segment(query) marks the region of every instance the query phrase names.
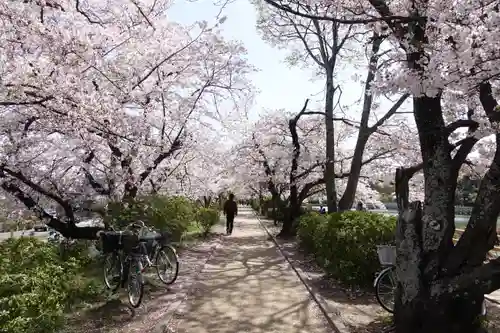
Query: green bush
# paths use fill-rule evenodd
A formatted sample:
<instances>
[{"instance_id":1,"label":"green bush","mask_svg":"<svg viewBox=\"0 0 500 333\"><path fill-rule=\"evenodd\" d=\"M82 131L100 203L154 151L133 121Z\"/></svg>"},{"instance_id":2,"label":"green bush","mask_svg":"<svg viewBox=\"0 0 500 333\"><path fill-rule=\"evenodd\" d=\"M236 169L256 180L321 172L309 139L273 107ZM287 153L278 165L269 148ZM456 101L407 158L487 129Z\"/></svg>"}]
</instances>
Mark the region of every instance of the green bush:
<instances>
[{"instance_id":1,"label":"green bush","mask_svg":"<svg viewBox=\"0 0 500 333\"><path fill-rule=\"evenodd\" d=\"M170 197L162 196L149 196L138 198L131 202L117 202L109 204L105 222L115 225L118 229L122 229L127 225L134 221L141 220L147 225L156 229L169 233L172 237L174 241L180 240L182 235L188 228L189 224L196 220L196 214L197 208L195 203L183 197L174 196Z\"/></svg>"},{"instance_id":2,"label":"green bush","mask_svg":"<svg viewBox=\"0 0 500 333\"><path fill-rule=\"evenodd\" d=\"M210 208L203 208L203 207L198 210L197 219L198 222L204 234L205 235L209 235L208 234L215 225L219 222L220 218L220 214L218 210Z\"/></svg>"},{"instance_id":3,"label":"green bush","mask_svg":"<svg viewBox=\"0 0 500 333\"><path fill-rule=\"evenodd\" d=\"M93 299L103 292L102 286L93 280L85 279L81 273L81 262L79 258L69 256L64 260L60 257L58 247L31 237L23 237L16 239L9 239L0 243L0 305L0 320L2 332L17 333L31 332L36 333L47 333L55 331L63 325L63 313L78 301Z\"/></svg>"},{"instance_id":4,"label":"green bush","mask_svg":"<svg viewBox=\"0 0 500 333\"><path fill-rule=\"evenodd\" d=\"M351 285L367 286L372 283L373 277L380 267L376 250L376 245L393 243L396 221L395 217L366 212L348 211L348 212L320 215L316 213L307 214L301 217L298 229L298 235L301 245L308 251L314 254L319 264L332 276L342 282Z\"/></svg>"},{"instance_id":5,"label":"green bush","mask_svg":"<svg viewBox=\"0 0 500 333\"><path fill-rule=\"evenodd\" d=\"M260 206L259 201L258 199L254 199L250 201L250 205L253 210L257 212L261 211L260 210Z\"/></svg>"},{"instance_id":6,"label":"green bush","mask_svg":"<svg viewBox=\"0 0 500 333\"><path fill-rule=\"evenodd\" d=\"M316 252L316 230L319 228L320 224L327 224L327 219L326 215L321 215L316 212L312 212L301 217L299 221L299 225L297 231L297 235L301 246L305 249L312 253Z\"/></svg>"}]
</instances>

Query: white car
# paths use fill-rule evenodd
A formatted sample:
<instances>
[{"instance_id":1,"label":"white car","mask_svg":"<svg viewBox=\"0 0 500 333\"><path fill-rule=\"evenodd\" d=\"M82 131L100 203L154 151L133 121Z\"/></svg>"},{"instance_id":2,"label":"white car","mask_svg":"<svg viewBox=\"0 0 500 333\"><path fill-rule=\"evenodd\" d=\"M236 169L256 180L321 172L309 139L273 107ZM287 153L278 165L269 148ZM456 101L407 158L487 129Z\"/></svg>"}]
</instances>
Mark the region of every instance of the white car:
<instances>
[{"instance_id":1,"label":"white car","mask_svg":"<svg viewBox=\"0 0 500 333\"><path fill-rule=\"evenodd\" d=\"M363 204L363 208L368 211L379 213L383 213L388 211L384 204L380 202L374 202L376 201L372 202L362 202ZM357 210L357 202L352 206L351 210Z\"/></svg>"},{"instance_id":2,"label":"white car","mask_svg":"<svg viewBox=\"0 0 500 333\"><path fill-rule=\"evenodd\" d=\"M104 224L102 218L98 217L94 218L93 218L82 221L75 224L78 227L104 227Z\"/></svg>"}]
</instances>

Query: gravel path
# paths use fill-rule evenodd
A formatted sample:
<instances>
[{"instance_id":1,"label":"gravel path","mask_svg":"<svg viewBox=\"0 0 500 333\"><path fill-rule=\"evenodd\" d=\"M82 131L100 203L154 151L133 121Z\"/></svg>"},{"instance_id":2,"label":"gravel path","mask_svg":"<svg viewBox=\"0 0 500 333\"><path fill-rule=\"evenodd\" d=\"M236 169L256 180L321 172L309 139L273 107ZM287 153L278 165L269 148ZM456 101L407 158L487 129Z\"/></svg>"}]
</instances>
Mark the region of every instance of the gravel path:
<instances>
[{"instance_id":1,"label":"gravel path","mask_svg":"<svg viewBox=\"0 0 500 333\"><path fill-rule=\"evenodd\" d=\"M305 288L284 258L278 251L249 209L243 209L235 221L235 229L232 235L226 238L197 278L197 282L185 301L175 313L165 332L192 333L234 333L238 332L255 333L271 333L275 332L292 333L319 333L332 332L332 330Z\"/></svg>"}]
</instances>

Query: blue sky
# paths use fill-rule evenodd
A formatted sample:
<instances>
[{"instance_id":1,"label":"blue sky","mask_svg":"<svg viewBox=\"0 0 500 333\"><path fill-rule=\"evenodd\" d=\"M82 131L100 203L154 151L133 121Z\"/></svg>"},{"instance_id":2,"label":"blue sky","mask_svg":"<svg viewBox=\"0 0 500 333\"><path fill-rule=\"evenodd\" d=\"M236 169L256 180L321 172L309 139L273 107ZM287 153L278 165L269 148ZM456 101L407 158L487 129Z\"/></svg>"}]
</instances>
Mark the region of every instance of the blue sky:
<instances>
[{"instance_id":1,"label":"blue sky","mask_svg":"<svg viewBox=\"0 0 500 333\"><path fill-rule=\"evenodd\" d=\"M298 67L290 68L284 61L287 54L286 50L276 48L262 40L256 28L257 12L249 0L234 0L224 8L222 15L227 17L222 27L224 36L229 39L240 40L248 50L247 60L260 70L250 76L254 86L259 90L252 108L249 112L250 120L256 120L264 109L283 109L293 112L299 111L307 98L312 97L309 106L319 108L323 106L324 92L324 84L322 78L314 80L312 70L302 69ZM189 25L197 21L205 20L213 24L221 8L213 4L217 1L221 2L226 0L177 0L168 12L172 21ZM350 78L356 73L364 78L365 70L360 66L356 69L345 63L340 63L342 70L337 72L337 80L341 80L342 94L341 105L351 119L359 120L362 104L363 87L360 82L355 82ZM226 134L218 132L228 144L239 140L239 134L243 128L237 127ZM389 109L393 103L386 100L379 100L382 112ZM355 144L355 137L353 136L344 143L348 146ZM315 105L314 101L322 103Z\"/></svg>"},{"instance_id":2,"label":"blue sky","mask_svg":"<svg viewBox=\"0 0 500 333\"><path fill-rule=\"evenodd\" d=\"M263 41L260 37L255 27L257 15L253 5L248 0L236 0L225 8L222 14L228 17L223 26L223 33L225 37L242 41L247 49L249 62L258 68L259 72L252 74L251 79L260 92L256 98L255 104L251 111L251 117L255 119L263 108L275 109L282 108L292 111L300 110L306 98L314 95L315 99L321 99L323 95L323 84L320 80L312 83L312 75L310 71L297 68L291 68L283 62L287 51L275 48ZM213 22L220 9L213 4L214 0L202 0L192 1L180 0L175 3L169 11L170 19L177 22L188 24L201 20ZM351 96L344 91L343 97L351 101L358 98L361 91L359 85L354 85L354 94L350 88Z\"/></svg>"}]
</instances>

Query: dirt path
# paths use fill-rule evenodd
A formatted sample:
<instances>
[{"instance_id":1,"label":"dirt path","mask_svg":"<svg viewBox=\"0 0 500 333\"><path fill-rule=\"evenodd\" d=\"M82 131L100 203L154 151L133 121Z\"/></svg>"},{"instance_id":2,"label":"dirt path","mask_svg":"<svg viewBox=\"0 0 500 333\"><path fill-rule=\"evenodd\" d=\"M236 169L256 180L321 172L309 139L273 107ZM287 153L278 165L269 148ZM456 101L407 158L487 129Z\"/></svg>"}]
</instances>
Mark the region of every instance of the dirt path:
<instances>
[{"instance_id":1,"label":"dirt path","mask_svg":"<svg viewBox=\"0 0 500 333\"><path fill-rule=\"evenodd\" d=\"M206 261L220 242L220 236L215 236L209 241L200 243L181 250L179 254L181 263L178 280L168 288L160 282L155 275L154 271L148 272L146 279L148 283L145 287L144 299L140 307L133 310L128 304L124 291L120 290L117 298L74 315L69 321L66 327L60 333L140 333L149 331L165 322L169 321L177 308L186 297L195 280L196 275L200 272Z\"/></svg>"},{"instance_id":2,"label":"dirt path","mask_svg":"<svg viewBox=\"0 0 500 333\"><path fill-rule=\"evenodd\" d=\"M267 239L267 235L249 209L243 209L235 221L235 229L232 235L227 237L208 262L198 277L195 286L186 300L176 312L167 329L155 330L155 332L204 333L233 333L237 332L256 333L264 332L269 333L277 332L290 333L317 333L332 332L332 329L297 276L272 242Z\"/></svg>"}]
</instances>

